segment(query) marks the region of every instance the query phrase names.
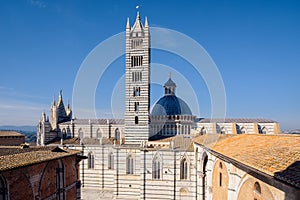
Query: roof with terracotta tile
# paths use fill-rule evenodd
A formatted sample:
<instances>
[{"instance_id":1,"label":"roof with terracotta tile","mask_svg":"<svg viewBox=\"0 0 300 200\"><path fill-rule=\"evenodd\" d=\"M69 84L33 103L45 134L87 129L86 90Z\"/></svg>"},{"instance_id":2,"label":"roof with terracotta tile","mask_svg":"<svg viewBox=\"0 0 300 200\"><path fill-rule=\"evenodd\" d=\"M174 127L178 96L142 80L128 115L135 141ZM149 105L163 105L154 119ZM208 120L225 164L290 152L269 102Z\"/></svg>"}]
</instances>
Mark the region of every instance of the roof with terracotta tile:
<instances>
[{"instance_id":1,"label":"roof with terracotta tile","mask_svg":"<svg viewBox=\"0 0 300 200\"><path fill-rule=\"evenodd\" d=\"M26 137L20 133L19 133L15 131L0 131L0 137L7 136L23 136Z\"/></svg>"},{"instance_id":2,"label":"roof with terracotta tile","mask_svg":"<svg viewBox=\"0 0 300 200\"><path fill-rule=\"evenodd\" d=\"M81 151L61 149L57 147L31 147L22 149L19 147L8 147L0 146L0 171L4 171L20 167L28 166L29 165L41 163L47 161L53 160L74 155L76 155Z\"/></svg>"},{"instance_id":3,"label":"roof with terracotta tile","mask_svg":"<svg viewBox=\"0 0 300 200\"><path fill-rule=\"evenodd\" d=\"M299 188L300 188L300 135L287 135L283 134L277 135L251 134L228 135L212 134L206 134L193 139L195 143L202 145L213 151L223 155L238 162L262 172Z\"/></svg>"}]
</instances>

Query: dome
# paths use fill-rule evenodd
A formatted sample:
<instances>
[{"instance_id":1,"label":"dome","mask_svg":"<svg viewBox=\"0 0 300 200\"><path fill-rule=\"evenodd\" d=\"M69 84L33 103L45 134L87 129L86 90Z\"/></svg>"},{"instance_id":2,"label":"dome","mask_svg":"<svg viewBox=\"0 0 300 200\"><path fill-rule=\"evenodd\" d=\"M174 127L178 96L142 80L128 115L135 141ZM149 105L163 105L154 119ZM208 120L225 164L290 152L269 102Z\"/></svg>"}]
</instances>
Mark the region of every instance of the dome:
<instances>
[{"instance_id":1,"label":"dome","mask_svg":"<svg viewBox=\"0 0 300 200\"><path fill-rule=\"evenodd\" d=\"M178 97L177 97L174 95L168 95L159 99L159 100L154 106L151 113L152 116L169 115L192 115L192 113L189 107L183 100Z\"/></svg>"}]
</instances>

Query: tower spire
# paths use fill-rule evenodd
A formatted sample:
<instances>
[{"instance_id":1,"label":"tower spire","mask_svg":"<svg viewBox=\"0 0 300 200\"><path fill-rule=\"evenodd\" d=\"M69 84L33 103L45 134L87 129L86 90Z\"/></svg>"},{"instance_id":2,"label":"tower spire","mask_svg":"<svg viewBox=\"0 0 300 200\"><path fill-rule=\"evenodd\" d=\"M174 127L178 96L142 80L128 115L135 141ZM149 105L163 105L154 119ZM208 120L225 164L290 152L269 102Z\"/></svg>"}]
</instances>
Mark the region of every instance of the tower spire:
<instances>
[{"instance_id":1,"label":"tower spire","mask_svg":"<svg viewBox=\"0 0 300 200\"><path fill-rule=\"evenodd\" d=\"M145 28L148 28L148 21L146 16L145 19Z\"/></svg>"},{"instance_id":2,"label":"tower spire","mask_svg":"<svg viewBox=\"0 0 300 200\"><path fill-rule=\"evenodd\" d=\"M130 27L129 16L127 19L126 29L130 29Z\"/></svg>"}]
</instances>

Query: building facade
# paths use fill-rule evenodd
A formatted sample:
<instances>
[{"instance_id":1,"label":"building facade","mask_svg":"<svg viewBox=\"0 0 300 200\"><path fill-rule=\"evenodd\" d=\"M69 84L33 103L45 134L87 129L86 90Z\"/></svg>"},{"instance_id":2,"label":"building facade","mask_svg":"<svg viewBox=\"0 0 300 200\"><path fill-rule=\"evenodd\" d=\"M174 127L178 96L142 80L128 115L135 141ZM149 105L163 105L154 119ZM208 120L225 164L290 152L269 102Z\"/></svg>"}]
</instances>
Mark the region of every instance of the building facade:
<instances>
[{"instance_id":1,"label":"building facade","mask_svg":"<svg viewBox=\"0 0 300 200\"><path fill-rule=\"evenodd\" d=\"M71 119L58 122L58 119L66 119L64 112L58 112L57 122L52 124L44 114L39 122L38 145L60 145L82 151L87 158L80 164L80 179L84 188L108 192L113 199L236 199L241 199L238 186L242 184L244 175L250 175L261 169L255 169L241 161L236 164L233 160L224 159L225 154L214 154L214 150L202 145L199 138L211 135L216 135L220 138L233 136L248 135L258 137L267 138L272 135L279 138L280 128L276 121L264 119L210 119L196 118L186 103L176 95L176 84L171 78L164 84L165 95L157 101L151 113L149 104L150 94L150 36L147 17L143 25L138 12L135 22L131 27L128 19L126 26L126 71L125 119ZM273 196L288 192L284 187L290 187L290 191L297 193L299 189L297 185L289 185L280 180L276 180L284 186L278 186ZM270 184L262 175L259 180L254 179L254 185L257 181L260 187L264 189L264 183ZM55 106L60 110L64 110L68 117L66 109L62 106ZM222 184L215 174L222 174ZM268 175L269 180L275 180L274 175ZM221 187L217 188L215 185L218 180ZM252 192L245 187L245 194ZM233 170L241 172L235 176ZM206 163L209 167L203 168L203 163ZM293 199L298 196L291 196L287 199ZM268 196L260 198L255 199L267 199ZM274 199L285 199L280 196ZM244 164L246 168L238 168ZM249 148L243 146L239 148ZM224 196L220 194L229 194Z\"/></svg>"}]
</instances>

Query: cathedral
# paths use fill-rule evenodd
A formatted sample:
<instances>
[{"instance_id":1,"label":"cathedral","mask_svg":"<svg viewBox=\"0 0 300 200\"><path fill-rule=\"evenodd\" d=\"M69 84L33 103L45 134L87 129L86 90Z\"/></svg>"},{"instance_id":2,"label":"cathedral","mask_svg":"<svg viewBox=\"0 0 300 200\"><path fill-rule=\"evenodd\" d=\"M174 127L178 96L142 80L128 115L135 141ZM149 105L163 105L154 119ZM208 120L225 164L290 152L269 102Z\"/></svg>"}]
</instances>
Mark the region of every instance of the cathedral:
<instances>
[{"instance_id":1,"label":"cathedral","mask_svg":"<svg viewBox=\"0 0 300 200\"><path fill-rule=\"evenodd\" d=\"M260 199L272 200L283 199L300 199L299 169L300 155L300 137L280 134L279 124L275 121L267 119L215 119L197 118L184 100L176 96L176 84L170 75L164 86L164 96L160 98L150 111L150 31L147 19L143 23L138 12L134 23L131 27L129 18L126 25L125 94L125 112L124 119L80 119L72 118L72 113L69 103L65 108L61 91L57 103L55 97L51 106L50 121L44 112L38 123L37 140L37 145L59 145L65 148L80 150L87 159L80 164L80 178L82 188L109 192L111 199L210 199L218 200L227 199L247 200Z\"/></svg>"}]
</instances>

